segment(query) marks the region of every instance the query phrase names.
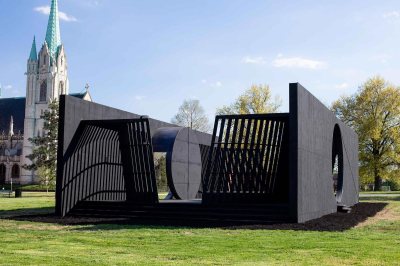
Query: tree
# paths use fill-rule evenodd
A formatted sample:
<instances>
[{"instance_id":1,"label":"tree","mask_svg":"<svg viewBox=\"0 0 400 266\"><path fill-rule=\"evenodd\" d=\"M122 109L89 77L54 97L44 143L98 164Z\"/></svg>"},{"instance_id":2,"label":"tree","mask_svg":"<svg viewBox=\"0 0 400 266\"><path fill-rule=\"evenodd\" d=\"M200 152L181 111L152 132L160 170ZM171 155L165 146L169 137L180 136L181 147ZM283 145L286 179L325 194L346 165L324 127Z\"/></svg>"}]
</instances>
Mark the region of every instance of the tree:
<instances>
[{"instance_id":1,"label":"tree","mask_svg":"<svg viewBox=\"0 0 400 266\"><path fill-rule=\"evenodd\" d=\"M55 100L51 102L50 101L48 110L44 111L43 115L41 115L41 119L43 119L43 134L28 139L33 145L32 153L26 157L31 160L32 164L28 165L23 165L25 169L37 171L42 184L46 184L48 186L55 183L56 176L57 150L58 127L59 113L59 108L58 101Z\"/></svg>"},{"instance_id":2,"label":"tree","mask_svg":"<svg viewBox=\"0 0 400 266\"><path fill-rule=\"evenodd\" d=\"M278 112L277 111L281 105L281 102L279 98L271 99L272 98L270 89L268 85L253 85L236 99L235 102L230 105L221 107L217 109L217 115L232 114L247 114L270 113Z\"/></svg>"},{"instance_id":3,"label":"tree","mask_svg":"<svg viewBox=\"0 0 400 266\"><path fill-rule=\"evenodd\" d=\"M205 132L209 132L210 130L209 122L207 117L205 114L204 110L201 106L199 100L184 100L183 104L179 108L178 112L171 121L173 123L181 126L188 127L192 129Z\"/></svg>"},{"instance_id":4,"label":"tree","mask_svg":"<svg viewBox=\"0 0 400 266\"><path fill-rule=\"evenodd\" d=\"M155 173L158 192L163 192L168 191L167 177L166 174L166 154L164 153L155 153L154 156Z\"/></svg>"},{"instance_id":5,"label":"tree","mask_svg":"<svg viewBox=\"0 0 400 266\"><path fill-rule=\"evenodd\" d=\"M360 170L361 183L368 183L368 181L373 181L375 190L381 190L382 179L389 179L393 178L393 171L400 168L400 88L387 83L382 77L373 77L365 82L353 96L344 96L333 103L332 109L337 116L339 118L355 130L359 138L359 148Z\"/></svg>"}]
</instances>

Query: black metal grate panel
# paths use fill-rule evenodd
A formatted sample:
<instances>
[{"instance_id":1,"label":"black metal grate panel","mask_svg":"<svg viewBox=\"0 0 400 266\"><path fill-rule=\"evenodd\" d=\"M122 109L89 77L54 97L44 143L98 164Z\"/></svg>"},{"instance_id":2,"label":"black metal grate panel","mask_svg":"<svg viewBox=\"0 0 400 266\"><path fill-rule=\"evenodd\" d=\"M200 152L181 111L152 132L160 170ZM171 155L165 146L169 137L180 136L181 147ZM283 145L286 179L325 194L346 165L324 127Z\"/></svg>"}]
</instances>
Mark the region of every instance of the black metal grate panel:
<instances>
[{"instance_id":1,"label":"black metal grate panel","mask_svg":"<svg viewBox=\"0 0 400 266\"><path fill-rule=\"evenodd\" d=\"M132 119L130 120L109 120L81 121L79 126L63 158L62 173L61 186L57 187L58 198L57 211L62 215L67 214L79 201L128 201L133 204L140 203L154 204L158 202L152 146L148 119Z\"/></svg>"},{"instance_id":2,"label":"black metal grate panel","mask_svg":"<svg viewBox=\"0 0 400 266\"><path fill-rule=\"evenodd\" d=\"M288 192L288 114L259 114L255 115L234 115L216 116L211 147L203 176L203 203L263 203L271 201L286 201Z\"/></svg>"}]
</instances>

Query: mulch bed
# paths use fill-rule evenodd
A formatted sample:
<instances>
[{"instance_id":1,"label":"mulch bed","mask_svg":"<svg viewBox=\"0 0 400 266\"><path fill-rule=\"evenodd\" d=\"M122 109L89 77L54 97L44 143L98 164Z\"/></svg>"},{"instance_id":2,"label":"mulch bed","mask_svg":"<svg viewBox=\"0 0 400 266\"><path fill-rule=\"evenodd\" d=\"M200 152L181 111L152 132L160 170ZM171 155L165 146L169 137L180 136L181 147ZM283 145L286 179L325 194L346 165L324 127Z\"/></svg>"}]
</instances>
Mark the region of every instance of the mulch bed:
<instances>
[{"instance_id":1,"label":"mulch bed","mask_svg":"<svg viewBox=\"0 0 400 266\"><path fill-rule=\"evenodd\" d=\"M125 218L99 218L73 217L69 216L61 218L52 214L30 215L7 217L9 219L24 221L51 223L63 225L86 225L109 224L149 225L162 226L206 227L229 229L250 229L281 230L292 230L315 231L345 231L365 221L370 217L373 217L387 205L386 203L363 203L365 202L355 205L350 213L340 213L340 212L328 215L303 223L298 224L294 223L272 224L255 224L231 225L214 223L178 224L173 222L133 220Z\"/></svg>"}]
</instances>

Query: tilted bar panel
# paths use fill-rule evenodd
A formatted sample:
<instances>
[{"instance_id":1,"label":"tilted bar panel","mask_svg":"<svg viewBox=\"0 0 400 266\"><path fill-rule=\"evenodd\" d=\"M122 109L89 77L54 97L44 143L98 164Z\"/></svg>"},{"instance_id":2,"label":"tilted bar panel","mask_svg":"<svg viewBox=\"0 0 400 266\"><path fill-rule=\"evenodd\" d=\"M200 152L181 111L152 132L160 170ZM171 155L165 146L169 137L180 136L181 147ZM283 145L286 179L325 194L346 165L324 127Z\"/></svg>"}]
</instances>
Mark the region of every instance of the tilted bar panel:
<instances>
[{"instance_id":1,"label":"tilted bar panel","mask_svg":"<svg viewBox=\"0 0 400 266\"><path fill-rule=\"evenodd\" d=\"M131 119L129 120L109 120L81 121L79 126L63 158L62 170L63 175L62 184L57 190L60 199L61 215L66 215L78 203L82 201L128 201L134 204L153 204L158 202L153 155L149 123L147 119Z\"/></svg>"},{"instance_id":2,"label":"tilted bar panel","mask_svg":"<svg viewBox=\"0 0 400 266\"><path fill-rule=\"evenodd\" d=\"M202 176L203 188L203 204L240 204L255 203L286 202L288 195L288 118L288 114L257 114L255 115L225 115L216 117L214 127L211 147L209 151Z\"/></svg>"}]
</instances>

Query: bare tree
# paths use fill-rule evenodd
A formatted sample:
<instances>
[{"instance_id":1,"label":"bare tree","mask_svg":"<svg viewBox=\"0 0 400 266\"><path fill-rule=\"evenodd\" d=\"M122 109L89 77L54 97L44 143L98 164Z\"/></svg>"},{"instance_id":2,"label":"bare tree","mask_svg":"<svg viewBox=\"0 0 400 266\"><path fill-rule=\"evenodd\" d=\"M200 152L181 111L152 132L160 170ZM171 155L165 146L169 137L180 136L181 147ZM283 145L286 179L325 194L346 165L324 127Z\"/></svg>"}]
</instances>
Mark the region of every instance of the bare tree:
<instances>
[{"instance_id":1,"label":"bare tree","mask_svg":"<svg viewBox=\"0 0 400 266\"><path fill-rule=\"evenodd\" d=\"M179 108L178 112L171 121L173 123L181 126L188 127L195 130L206 132L210 132L210 127L208 119L203 109L200 104L199 100L185 100Z\"/></svg>"}]
</instances>

